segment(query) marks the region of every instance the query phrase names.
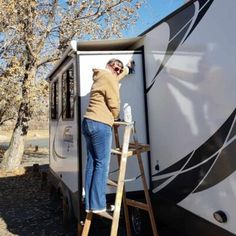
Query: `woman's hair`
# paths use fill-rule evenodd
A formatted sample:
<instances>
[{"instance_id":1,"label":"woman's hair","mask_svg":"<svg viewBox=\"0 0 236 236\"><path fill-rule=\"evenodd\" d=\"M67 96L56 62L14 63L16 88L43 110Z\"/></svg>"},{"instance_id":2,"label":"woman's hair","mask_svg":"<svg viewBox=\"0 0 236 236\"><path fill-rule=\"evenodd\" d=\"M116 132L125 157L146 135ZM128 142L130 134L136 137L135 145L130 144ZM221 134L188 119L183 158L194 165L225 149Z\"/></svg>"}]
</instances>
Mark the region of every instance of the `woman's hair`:
<instances>
[{"instance_id":1,"label":"woman's hair","mask_svg":"<svg viewBox=\"0 0 236 236\"><path fill-rule=\"evenodd\" d=\"M112 66L117 63L121 65L120 66L123 70L124 65L123 67L123 62L118 59L114 58L110 59L107 63L107 65L108 65Z\"/></svg>"}]
</instances>

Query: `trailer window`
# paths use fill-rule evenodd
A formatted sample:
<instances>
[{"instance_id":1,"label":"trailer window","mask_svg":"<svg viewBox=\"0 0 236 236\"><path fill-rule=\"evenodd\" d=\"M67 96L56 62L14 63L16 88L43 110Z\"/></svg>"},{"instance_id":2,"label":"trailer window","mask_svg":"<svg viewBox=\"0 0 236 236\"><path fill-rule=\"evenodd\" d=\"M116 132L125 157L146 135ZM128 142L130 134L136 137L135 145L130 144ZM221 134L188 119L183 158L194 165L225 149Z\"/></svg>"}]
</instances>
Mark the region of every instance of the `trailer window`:
<instances>
[{"instance_id":1,"label":"trailer window","mask_svg":"<svg viewBox=\"0 0 236 236\"><path fill-rule=\"evenodd\" d=\"M58 100L58 80L57 80L51 84L51 119L57 119L58 117L58 103L59 105Z\"/></svg>"},{"instance_id":2,"label":"trailer window","mask_svg":"<svg viewBox=\"0 0 236 236\"><path fill-rule=\"evenodd\" d=\"M62 118L65 119L73 119L74 117L74 81L73 66L71 67L63 73L62 78Z\"/></svg>"}]
</instances>

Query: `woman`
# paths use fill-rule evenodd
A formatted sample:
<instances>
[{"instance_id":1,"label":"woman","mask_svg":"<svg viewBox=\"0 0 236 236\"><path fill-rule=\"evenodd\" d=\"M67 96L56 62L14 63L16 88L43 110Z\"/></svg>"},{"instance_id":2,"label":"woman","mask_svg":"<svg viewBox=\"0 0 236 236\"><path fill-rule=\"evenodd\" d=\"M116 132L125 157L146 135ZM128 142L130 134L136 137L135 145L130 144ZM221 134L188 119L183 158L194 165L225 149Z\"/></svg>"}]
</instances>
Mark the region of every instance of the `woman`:
<instances>
[{"instance_id":1,"label":"woman","mask_svg":"<svg viewBox=\"0 0 236 236\"><path fill-rule=\"evenodd\" d=\"M93 83L90 94L90 98L88 107L84 117L82 127L87 146L87 161L85 177L85 204L86 212L100 213L106 211L106 185L108 174L110 159L110 154L112 142L112 126L115 120L119 118L120 105L119 84L119 80L123 79L129 72L129 67L123 67L123 63L117 59L112 59L107 62L105 69L93 69Z\"/></svg>"}]
</instances>

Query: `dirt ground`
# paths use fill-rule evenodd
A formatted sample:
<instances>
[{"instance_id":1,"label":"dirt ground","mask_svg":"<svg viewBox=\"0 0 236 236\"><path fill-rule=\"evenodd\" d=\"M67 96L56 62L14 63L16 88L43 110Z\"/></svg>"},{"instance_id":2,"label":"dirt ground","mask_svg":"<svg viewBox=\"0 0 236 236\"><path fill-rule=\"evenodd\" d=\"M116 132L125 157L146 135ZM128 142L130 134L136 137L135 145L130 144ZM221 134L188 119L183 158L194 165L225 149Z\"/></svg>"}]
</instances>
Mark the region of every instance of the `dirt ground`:
<instances>
[{"instance_id":1,"label":"dirt ground","mask_svg":"<svg viewBox=\"0 0 236 236\"><path fill-rule=\"evenodd\" d=\"M68 228L64 227L62 221L62 212L60 204L53 202L50 196L49 185L42 176L48 173L49 165L48 167L49 160L48 149L39 147L38 151L35 151L35 147L27 147L24 156L22 165L25 170L25 174L11 174L9 173L4 175L0 173L0 236L10 236L14 235L25 236L72 236L77 235L75 224ZM33 165L38 163L39 167L39 172L33 171ZM4 149L0 143L0 162Z\"/></svg>"}]
</instances>

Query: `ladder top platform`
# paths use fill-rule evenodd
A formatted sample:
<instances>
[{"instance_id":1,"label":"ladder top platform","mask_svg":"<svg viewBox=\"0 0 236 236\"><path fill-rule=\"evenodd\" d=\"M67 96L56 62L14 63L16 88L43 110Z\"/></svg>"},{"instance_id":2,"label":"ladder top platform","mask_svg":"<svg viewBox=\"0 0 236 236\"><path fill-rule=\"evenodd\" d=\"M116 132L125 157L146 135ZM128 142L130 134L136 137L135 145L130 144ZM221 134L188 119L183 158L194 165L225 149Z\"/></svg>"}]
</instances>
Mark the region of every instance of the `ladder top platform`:
<instances>
[{"instance_id":1,"label":"ladder top platform","mask_svg":"<svg viewBox=\"0 0 236 236\"><path fill-rule=\"evenodd\" d=\"M127 126L134 125L134 121L129 122L121 121L115 121L113 124L113 126L117 126L122 125Z\"/></svg>"}]
</instances>

